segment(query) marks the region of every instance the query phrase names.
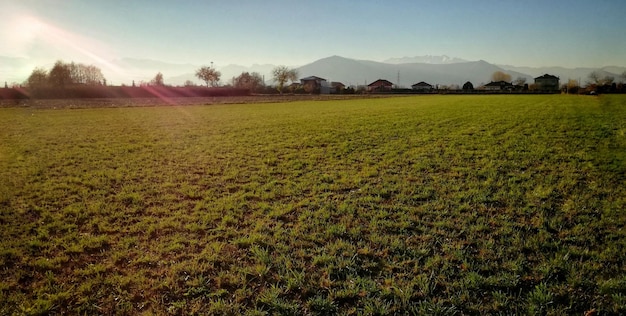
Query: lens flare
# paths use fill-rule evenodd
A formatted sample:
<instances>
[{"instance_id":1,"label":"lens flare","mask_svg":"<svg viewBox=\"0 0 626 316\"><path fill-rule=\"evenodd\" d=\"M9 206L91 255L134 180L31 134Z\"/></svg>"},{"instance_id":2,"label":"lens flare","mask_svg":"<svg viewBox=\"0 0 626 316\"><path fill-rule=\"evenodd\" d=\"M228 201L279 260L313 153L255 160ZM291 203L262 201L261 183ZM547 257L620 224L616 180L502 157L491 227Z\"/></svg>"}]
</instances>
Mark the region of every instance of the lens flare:
<instances>
[{"instance_id":1,"label":"lens flare","mask_svg":"<svg viewBox=\"0 0 626 316\"><path fill-rule=\"evenodd\" d=\"M81 63L93 63L102 69L105 75L113 73L119 77L125 77L126 73L122 67L112 62L115 56L110 48L99 40L70 31L54 25L32 15L23 15L15 18L9 23L9 27L5 29L4 34L8 51L13 55L23 57L30 57L37 56L36 59L50 61L50 59L60 59L69 60Z\"/></svg>"}]
</instances>

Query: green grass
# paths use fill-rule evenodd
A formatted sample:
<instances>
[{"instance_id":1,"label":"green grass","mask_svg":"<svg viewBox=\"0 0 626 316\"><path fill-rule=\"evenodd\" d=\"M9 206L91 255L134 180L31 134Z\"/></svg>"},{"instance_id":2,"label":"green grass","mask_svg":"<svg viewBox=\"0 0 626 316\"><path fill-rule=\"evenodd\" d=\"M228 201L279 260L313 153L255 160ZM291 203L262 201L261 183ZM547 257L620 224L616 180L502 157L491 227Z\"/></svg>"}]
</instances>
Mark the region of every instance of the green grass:
<instances>
[{"instance_id":1,"label":"green grass","mask_svg":"<svg viewBox=\"0 0 626 316\"><path fill-rule=\"evenodd\" d=\"M233 315L426 314L580 314L593 309L605 315L626 313L626 96L589 97L552 95L548 96L427 96L316 102L139 108L53 109L0 108L0 314L229 314Z\"/></svg>"}]
</instances>

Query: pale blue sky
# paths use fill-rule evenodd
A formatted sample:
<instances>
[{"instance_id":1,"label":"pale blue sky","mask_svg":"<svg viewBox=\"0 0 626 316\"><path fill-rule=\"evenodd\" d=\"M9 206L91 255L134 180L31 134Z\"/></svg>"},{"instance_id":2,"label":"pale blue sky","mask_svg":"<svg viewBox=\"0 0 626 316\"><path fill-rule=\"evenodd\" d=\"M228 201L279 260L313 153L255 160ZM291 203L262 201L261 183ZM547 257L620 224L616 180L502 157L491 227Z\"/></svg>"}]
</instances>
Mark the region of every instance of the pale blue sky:
<instances>
[{"instance_id":1,"label":"pale blue sky","mask_svg":"<svg viewBox=\"0 0 626 316\"><path fill-rule=\"evenodd\" d=\"M179 63L206 64L212 61L217 65L238 64L245 65L270 63L297 66L333 55L380 61L394 57L426 55L445 55L471 60L483 59L491 63L525 66L599 67L612 65L626 66L626 0L568 1L520 0L481 1L325 1L251 1L63 0L1 0L0 5L0 56L28 58L38 62L61 59L89 63L108 61L126 57L151 59Z\"/></svg>"}]
</instances>

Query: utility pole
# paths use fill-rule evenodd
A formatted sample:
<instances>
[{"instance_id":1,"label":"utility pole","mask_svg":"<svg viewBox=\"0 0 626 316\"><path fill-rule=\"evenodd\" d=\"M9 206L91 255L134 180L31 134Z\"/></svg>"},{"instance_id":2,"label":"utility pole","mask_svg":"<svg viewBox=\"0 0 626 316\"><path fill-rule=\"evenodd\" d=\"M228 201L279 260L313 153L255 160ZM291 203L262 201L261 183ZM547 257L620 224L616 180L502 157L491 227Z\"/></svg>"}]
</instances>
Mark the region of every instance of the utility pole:
<instances>
[{"instance_id":1,"label":"utility pole","mask_svg":"<svg viewBox=\"0 0 626 316\"><path fill-rule=\"evenodd\" d=\"M400 86L400 70L398 70L397 73L397 79L396 88L399 88Z\"/></svg>"}]
</instances>

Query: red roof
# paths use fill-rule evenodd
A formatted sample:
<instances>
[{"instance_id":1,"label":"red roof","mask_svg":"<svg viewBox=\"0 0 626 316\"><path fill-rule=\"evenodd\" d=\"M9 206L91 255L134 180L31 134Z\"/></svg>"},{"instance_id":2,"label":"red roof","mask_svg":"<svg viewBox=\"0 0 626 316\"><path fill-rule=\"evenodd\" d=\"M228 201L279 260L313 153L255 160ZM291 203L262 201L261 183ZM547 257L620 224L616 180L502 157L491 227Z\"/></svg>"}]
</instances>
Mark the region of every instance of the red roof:
<instances>
[{"instance_id":1,"label":"red roof","mask_svg":"<svg viewBox=\"0 0 626 316\"><path fill-rule=\"evenodd\" d=\"M392 84L390 81L382 79L379 79L368 85L368 87L379 86L393 86L393 82Z\"/></svg>"}]
</instances>

